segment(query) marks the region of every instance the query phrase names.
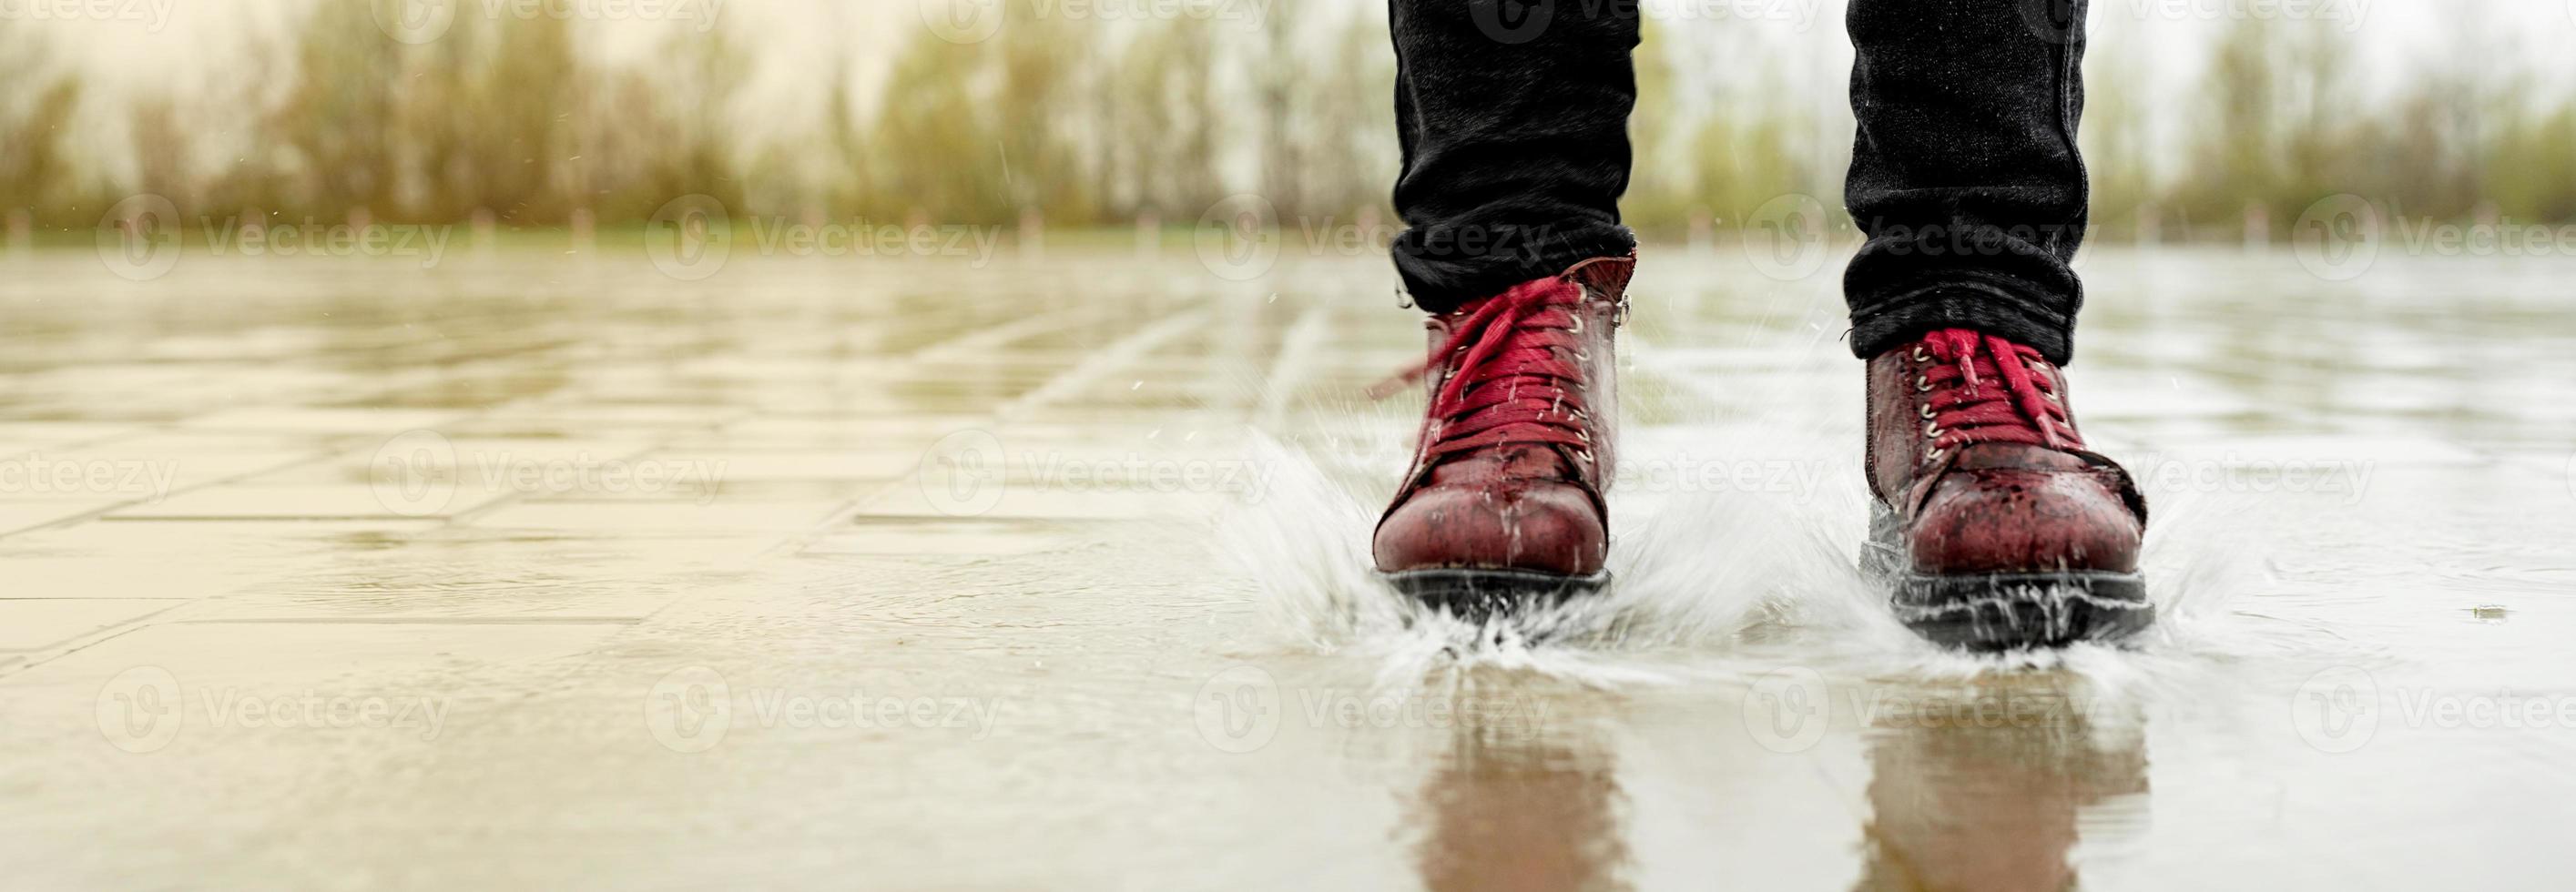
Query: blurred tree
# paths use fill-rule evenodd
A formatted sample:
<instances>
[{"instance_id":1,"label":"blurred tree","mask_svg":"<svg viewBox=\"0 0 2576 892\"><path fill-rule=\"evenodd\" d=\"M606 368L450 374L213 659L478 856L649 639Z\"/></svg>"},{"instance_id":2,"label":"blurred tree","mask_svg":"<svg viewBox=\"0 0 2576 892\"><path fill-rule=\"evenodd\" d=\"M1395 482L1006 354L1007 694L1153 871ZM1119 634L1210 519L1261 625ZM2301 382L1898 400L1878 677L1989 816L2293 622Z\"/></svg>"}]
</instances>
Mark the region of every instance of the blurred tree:
<instances>
[{"instance_id":1,"label":"blurred tree","mask_svg":"<svg viewBox=\"0 0 2576 892\"><path fill-rule=\"evenodd\" d=\"M2576 102L2561 100L2554 108L2517 114L2499 128L2492 146L2474 168L2482 173L2485 194L2498 203L2501 214L2526 222L2576 220L2576 151Z\"/></svg>"},{"instance_id":2,"label":"blurred tree","mask_svg":"<svg viewBox=\"0 0 2576 892\"><path fill-rule=\"evenodd\" d=\"M292 86L283 101L263 114L261 141L280 147L288 156L279 172L284 194L271 197L270 206L296 216L341 219L354 209L388 207L399 179L397 165L401 156L398 91L403 87L405 67L393 43L379 28L367 3L318 3L295 41Z\"/></svg>"},{"instance_id":3,"label":"blurred tree","mask_svg":"<svg viewBox=\"0 0 2576 892\"><path fill-rule=\"evenodd\" d=\"M581 200L568 195L556 172L572 152L573 139L566 119L576 96L591 92L593 76L577 56L568 21L548 15L521 19L461 15L448 35L406 55L400 94L399 147L405 187L399 207L385 212L436 220L462 220L481 208L493 211L503 220L524 223L560 223ZM607 113L615 115L650 112L632 107Z\"/></svg>"},{"instance_id":4,"label":"blurred tree","mask_svg":"<svg viewBox=\"0 0 2576 892\"><path fill-rule=\"evenodd\" d=\"M2086 53L2086 107L2078 136L2091 185L2090 222L2096 238L2136 238L2140 211L2152 209L2156 173L2150 165L2154 132L2140 95L2148 78L2139 60L2122 41L2091 44Z\"/></svg>"},{"instance_id":5,"label":"blurred tree","mask_svg":"<svg viewBox=\"0 0 2576 892\"><path fill-rule=\"evenodd\" d=\"M986 115L980 114L981 84L989 81L994 61L986 43L956 43L936 38L914 40L895 60L861 166L871 188L863 213L878 218L902 219L908 216L938 214L942 219L999 222L1011 215L1013 203L1000 174L1001 146Z\"/></svg>"},{"instance_id":6,"label":"blurred tree","mask_svg":"<svg viewBox=\"0 0 2576 892\"><path fill-rule=\"evenodd\" d=\"M1303 129L1311 144L1302 156L1310 170L1302 185L1308 213L1332 214L1374 210L1392 219L1390 195L1400 162L1392 99L1395 63L1390 37L1383 19L1364 9L1349 15L1334 34L1329 51L1317 57L1330 60L1305 83L1303 90L1311 99Z\"/></svg>"},{"instance_id":7,"label":"blurred tree","mask_svg":"<svg viewBox=\"0 0 2576 892\"><path fill-rule=\"evenodd\" d=\"M1149 25L1127 47L1109 84L1113 98L1104 121L1110 180L1121 188L1125 215L1151 211L1166 219L1193 220L1227 194L1219 168L1217 133L1226 125L1216 87L1215 38L1208 22L1179 18Z\"/></svg>"},{"instance_id":8,"label":"blurred tree","mask_svg":"<svg viewBox=\"0 0 2576 892\"><path fill-rule=\"evenodd\" d=\"M1373 4L1264 6L1259 21L1186 15L1106 21L1042 0L1008 0L1004 27L984 41L954 42L924 27L831 59L810 125L748 130L745 87L760 69L727 18L711 33L674 32L635 60L602 50L632 44L576 17L462 15L441 39L410 46L385 36L365 3L313 2L285 32L255 32L238 75L101 109L50 58L41 35L0 20L0 76L20 85L0 102L0 207L87 225L100 198L150 190L220 213L252 209L337 221L363 207L380 220L460 221L486 209L521 225L557 225L586 209L604 223L641 220L678 195L708 193L745 212L1007 225L1036 210L1051 226L1124 225L1144 214L1186 224L1230 192L1257 190L1291 223L1383 210L1396 165L1385 18ZM2576 94L2490 47L2522 36L2462 15L2421 41L2421 58L2362 58L2339 22L2247 18L2218 29L2186 114L2159 128L2140 60L2115 42L2097 41L2084 141L2094 184L2096 225L2116 234L2150 211L2177 236L2229 237L2253 220L2281 238L2305 206L2337 192L2357 193L2415 217L2505 215L2529 222L2576 220ZM1839 75L1807 39L1774 29L1688 27L1658 20L1637 55L1636 170L1622 212L1642 232L1671 236L1702 214L1731 227L1775 197L1798 192L1832 210L1850 127L1839 107ZM71 149L66 133L120 132L80 116L114 116L131 142L126 152ZM2373 68L2398 71L2394 89L2372 92L2362 76Z\"/></svg>"},{"instance_id":9,"label":"blurred tree","mask_svg":"<svg viewBox=\"0 0 2576 892\"><path fill-rule=\"evenodd\" d=\"M66 128L80 105L81 87L74 77L55 71L48 53L32 38L15 32L20 23L0 20L0 82L14 86L0 95L0 216L23 213L30 221L63 222L64 184L75 174L65 149Z\"/></svg>"},{"instance_id":10,"label":"blurred tree","mask_svg":"<svg viewBox=\"0 0 2576 892\"><path fill-rule=\"evenodd\" d=\"M1683 116L1687 111L1674 90L1678 67L1666 28L1646 27L1632 56L1637 93L1636 107L1628 127L1633 158L1629 188L1621 202L1622 219L1632 227L1649 228L1687 219L1700 202L1694 178L1696 162Z\"/></svg>"},{"instance_id":11,"label":"blurred tree","mask_svg":"<svg viewBox=\"0 0 2576 892\"><path fill-rule=\"evenodd\" d=\"M1014 6L1015 18L997 34L995 53L989 60L994 69L993 95L989 103L1000 187L1004 216L975 218L974 222L998 224L1014 218L1020 209L1041 208L1047 216L1086 221L1095 215L1096 189L1089 171L1080 163L1080 143L1075 136L1083 125L1082 79L1090 65L1096 44L1083 33L1084 26L1060 16L1041 14L1034 0Z\"/></svg>"},{"instance_id":12,"label":"blurred tree","mask_svg":"<svg viewBox=\"0 0 2576 892\"><path fill-rule=\"evenodd\" d=\"M602 221L638 221L650 218L665 204L686 195L706 194L739 211L745 209L741 153L735 150L730 122L738 112L737 91L750 72L748 60L730 29L721 26L702 34L676 33L664 39L645 66L586 74L598 86L564 99L575 124L570 153L559 162L558 180L572 208L590 210Z\"/></svg>"}]
</instances>

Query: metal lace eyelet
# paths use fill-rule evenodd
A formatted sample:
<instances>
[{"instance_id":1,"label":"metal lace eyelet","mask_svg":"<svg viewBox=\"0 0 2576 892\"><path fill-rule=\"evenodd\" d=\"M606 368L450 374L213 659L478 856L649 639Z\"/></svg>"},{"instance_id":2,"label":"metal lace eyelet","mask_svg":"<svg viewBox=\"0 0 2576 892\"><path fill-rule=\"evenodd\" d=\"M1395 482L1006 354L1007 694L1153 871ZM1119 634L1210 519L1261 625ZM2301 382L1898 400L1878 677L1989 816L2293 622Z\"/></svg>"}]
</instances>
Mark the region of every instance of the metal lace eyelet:
<instances>
[{"instance_id":1,"label":"metal lace eyelet","mask_svg":"<svg viewBox=\"0 0 2576 892\"><path fill-rule=\"evenodd\" d=\"M1578 450L1577 455L1585 464L1593 464L1597 463L1594 453L1589 448Z\"/></svg>"},{"instance_id":2,"label":"metal lace eyelet","mask_svg":"<svg viewBox=\"0 0 2576 892\"><path fill-rule=\"evenodd\" d=\"M1915 389L1919 392L1927 392L1932 388L1927 376L1917 376L1915 383Z\"/></svg>"},{"instance_id":3,"label":"metal lace eyelet","mask_svg":"<svg viewBox=\"0 0 2576 892\"><path fill-rule=\"evenodd\" d=\"M1583 315L1579 312L1568 313L1571 319L1570 333L1581 334L1584 330L1584 326Z\"/></svg>"},{"instance_id":4,"label":"metal lace eyelet","mask_svg":"<svg viewBox=\"0 0 2576 892\"><path fill-rule=\"evenodd\" d=\"M1580 440L1587 443L1591 442L1591 438L1587 431L1578 429L1576 432Z\"/></svg>"},{"instance_id":5,"label":"metal lace eyelet","mask_svg":"<svg viewBox=\"0 0 2576 892\"><path fill-rule=\"evenodd\" d=\"M1578 362L1589 362L1591 358L1587 350L1579 349L1575 351L1575 356Z\"/></svg>"},{"instance_id":6,"label":"metal lace eyelet","mask_svg":"<svg viewBox=\"0 0 2576 892\"><path fill-rule=\"evenodd\" d=\"M1935 448L1925 455L1925 461L1936 461L1946 454L1946 450L1942 448Z\"/></svg>"},{"instance_id":7,"label":"metal lace eyelet","mask_svg":"<svg viewBox=\"0 0 2576 892\"><path fill-rule=\"evenodd\" d=\"M1918 412L1919 416L1927 420L1933 418L1933 412L1928 403L1918 405Z\"/></svg>"},{"instance_id":8,"label":"metal lace eyelet","mask_svg":"<svg viewBox=\"0 0 2576 892\"><path fill-rule=\"evenodd\" d=\"M1943 431L1939 428L1935 422L1926 422L1923 428L1923 433L1926 438L1937 438Z\"/></svg>"},{"instance_id":9,"label":"metal lace eyelet","mask_svg":"<svg viewBox=\"0 0 2576 892\"><path fill-rule=\"evenodd\" d=\"M1919 363L1924 362L1928 362L1930 359L1929 355L1925 353L1922 347L1918 344L1912 348L1910 355L1912 359Z\"/></svg>"}]
</instances>

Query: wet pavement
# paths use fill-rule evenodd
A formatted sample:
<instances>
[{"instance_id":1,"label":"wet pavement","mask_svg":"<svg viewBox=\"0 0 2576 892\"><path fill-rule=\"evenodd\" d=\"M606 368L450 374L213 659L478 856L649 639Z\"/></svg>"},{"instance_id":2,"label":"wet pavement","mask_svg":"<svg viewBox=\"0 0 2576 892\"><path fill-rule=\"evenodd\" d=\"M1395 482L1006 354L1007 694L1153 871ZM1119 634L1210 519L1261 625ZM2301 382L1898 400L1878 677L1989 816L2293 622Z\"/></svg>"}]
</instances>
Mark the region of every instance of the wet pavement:
<instances>
[{"instance_id":1,"label":"wet pavement","mask_svg":"<svg viewBox=\"0 0 2576 892\"><path fill-rule=\"evenodd\" d=\"M2146 572L2166 621L2132 649L1974 660L1919 644L1879 611L1851 564L1863 527L1858 364L1845 352L1833 269L1720 249L1649 254L1628 332L1613 589L1604 599L1495 630L1411 615L1364 574L1366 532L1402 461L1419 398L1361 395L1420 348L1381 258L1286 255L1253 268L1176 246L1148 261L1119 250L961 260L733 258L717 275L684 282L637 256L505 251L441 264L197 257L136 283L73 251L0 259L0 581L0 865L15 888L1748 888L1782 889L2549 888L2576 864L2562 840L2576 820L2576 407L2565 259L2388 257L2318 276L2289 253L2095 250L2072 393L2089 437L2139 474L2153 508Z\"/></svg>"}]
</instances>

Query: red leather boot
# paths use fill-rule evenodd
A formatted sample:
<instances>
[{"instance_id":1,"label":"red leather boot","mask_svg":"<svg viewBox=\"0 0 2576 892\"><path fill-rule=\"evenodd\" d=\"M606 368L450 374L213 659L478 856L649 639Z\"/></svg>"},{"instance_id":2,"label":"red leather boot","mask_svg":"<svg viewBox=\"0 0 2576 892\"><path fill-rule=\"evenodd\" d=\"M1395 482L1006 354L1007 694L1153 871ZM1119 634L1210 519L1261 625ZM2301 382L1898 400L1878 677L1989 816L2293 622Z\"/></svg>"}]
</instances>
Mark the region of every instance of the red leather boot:
<instances>
[{"instance_id":1,"label":"red leather boot","mask_svg":"<svg viewBox=\"0 0 2576 892\"><path fill-rule=\"evenodd\" d=\"M1633 256L1586 260L1556 276L1527 282L1428 319L1430 355L1412 374L1426 378L1431 399L1411 468L1374 534L1373 550L1378 570L1397 591L1469 618L1598 589L1610 579L1603 567L1608 540L1603 485L1612 472L1613 331L1621 323Z\"/></svg>"},{"instance_id":2,"label":"red leather boot","mask_svg":"<svg viewBox=\"0 0 2576 892\"><path fill-rule=\"evenodd\" d=\"M1868 362L1868 474L1876 500L1871 541L1864 549L1864 566L1890 579L1895 611L1907 625L1933 641L1978 650L2013 649L2122 638L2152 623L2154 615L2136 566L2147 506L2125 470L2086 448L2067 407L2064 374L2032 348L1969 329L1946 329L1882 354Z\"/></svg>"}]
</instances>

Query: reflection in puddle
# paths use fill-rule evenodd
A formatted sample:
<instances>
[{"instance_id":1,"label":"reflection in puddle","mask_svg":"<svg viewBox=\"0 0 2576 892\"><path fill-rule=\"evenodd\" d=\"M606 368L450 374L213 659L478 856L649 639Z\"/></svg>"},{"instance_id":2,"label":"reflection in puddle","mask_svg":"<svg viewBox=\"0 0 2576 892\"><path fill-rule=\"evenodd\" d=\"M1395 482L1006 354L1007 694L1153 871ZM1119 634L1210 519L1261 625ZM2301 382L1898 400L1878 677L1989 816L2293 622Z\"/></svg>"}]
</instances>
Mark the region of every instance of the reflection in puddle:
<instances>
[{"instance_id":1,"label":"reflection in puddle","mask_svg":"<svg viewBox=\"0 0 2576 892\"><path fill-rule=\"evenodd\" d=\"M1436 892L1480 892L1484 890L1583 890L1619 887L1618 873L1629 855L1618 812L1622 797L1606 750L1547 738L1514 721L1508 709L1484 713L1462 710L1448 746L1418 791L1405 819L1423 829L1416 856L1423 887Z\"/></svg>"},{"instance_id":2,"label":"reflection in puddle","mask_svg":"<svg viewBox=\"0 0 2576 892\"><path fill-rule=\"evenodd\" d=\"M1866 867L1857 890L2060 890L2074 887L2078 876L2068 856L2079 841L2079 812L2111 802L2142 811L2148 787L2143 729L2134 711L2109 706L2037 679L2041 683L1980 685L1966 698L1925 698L1881 718L1884 726L1865 731L1872 816L1865 830Z\"/></svg>"}]
</instances>

